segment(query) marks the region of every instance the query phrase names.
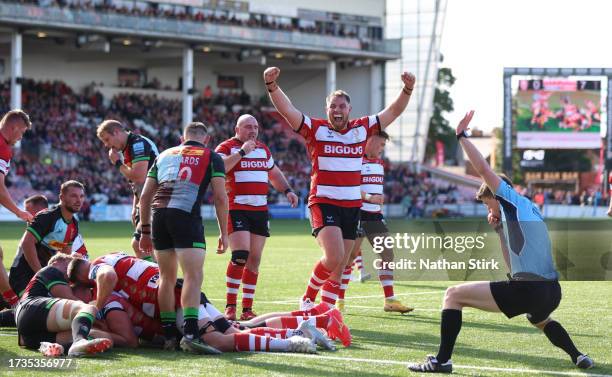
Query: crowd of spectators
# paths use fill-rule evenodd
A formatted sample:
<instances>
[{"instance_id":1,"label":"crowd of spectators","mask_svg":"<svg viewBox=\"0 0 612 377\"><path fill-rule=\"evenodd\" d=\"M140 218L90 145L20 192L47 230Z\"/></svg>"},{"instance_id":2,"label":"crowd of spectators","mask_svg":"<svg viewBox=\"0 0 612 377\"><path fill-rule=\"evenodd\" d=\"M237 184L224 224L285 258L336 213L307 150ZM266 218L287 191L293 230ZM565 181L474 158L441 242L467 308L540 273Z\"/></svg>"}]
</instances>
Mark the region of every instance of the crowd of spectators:
<instances>
[{"instance_id":1,"label":"crowd of spectators","mask_svg":"<svg viewBox=\"0 0 612 377\"><path fill-rule=\"evenodd\" d=\"M35 4L46 7L54 6L74 10L85 10L143 17L152 17L230 25L278 30L293 31L351 38L357 38L360 34L357 26L353 24L345 24L334 22L318 22L296 18L248 12L239 8L235 9L225 9L219 8L211 9L185 5L154 2L143 0L134 1L130 0L12 0L16 2ZM375 36L378 40L382 38L382 31L364 33ZM370 27L365 24L359 27L366 28Z\"/></svg>"},{"instance_id":2,"label":"crowd of spectators","mask_svg":"<svg viewBox=\"0 0 612 377\"><path fill-rule=\"evenodd\" d=\"M607 206L607 200L602 194L601 190L596 190L592 189L577 191L579 190L565 190L548 188L544 189L540 188L536 189L532 189L525 187L521 187L516 189L522 194L528 197L541 207L542 207L546 204L562 204L569 205L592 206Z\"/></svg>"},{"instance_id":3,"label":"crowd of spectators","mask_svg":"<svg viewBox=\"0 0 612 377\"><path fill-rule=\"evenodd\" d=\"M53 201L57 199L57 191L61 183L68 179L78 179L86 185L89 198L94 202L114 204L131 202L131 192L127 183L109 163L106 150L96 136L96 127L102 120L110 118L120 120L131 130L149 137L161 150L180 144L181 116L181 101L143 94L121 93L107 100L90 86L78 93L62 82L41 82L26 80L23 84L23 107L31 116L33 130L26 133L21 146L12 163L12 173L8 176L10 189L16 199L21 200L34 193L43 193ZM280 115L259 101L253 99L245 92L216 92L208 91L194 100L194 118L212 127L211 147L234 135L235 120L243 113L250 113L257 118L261 126L259 139L269 147L278 166L284 171L296 193L306 199L309 190L310 162L303 140L286 126ZM457 199L453 186L440 187L432 182L427 173L416 174L407 167L386 162L385 193L387 203L403 203L412 208L415 216L428 204L455 203ZM10 93L9 82L0 83L0 112L8 112ZM271 189L270 199L271 203L284 202L284 196Z\"/></svg>"}]
</instances>

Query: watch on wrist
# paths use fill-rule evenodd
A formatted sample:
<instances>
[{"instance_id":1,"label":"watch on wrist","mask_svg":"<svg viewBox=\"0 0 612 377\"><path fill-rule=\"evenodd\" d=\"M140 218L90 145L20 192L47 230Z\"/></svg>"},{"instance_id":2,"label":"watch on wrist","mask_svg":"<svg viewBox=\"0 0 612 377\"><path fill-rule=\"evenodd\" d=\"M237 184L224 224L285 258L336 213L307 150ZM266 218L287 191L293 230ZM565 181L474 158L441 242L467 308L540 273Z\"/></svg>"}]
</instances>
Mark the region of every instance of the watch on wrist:
<instances>
[{"instance_id":1,"label":"watch on wrist","mask_svg":"<svg viewBox=\"0 0 612 377\"><path fill-rule=\"evenodd\" d=\"M246 153L243 149L240 149L238 153L239 153L241 157L243 157L247 154Z\"/></svg>"}]
</instances>

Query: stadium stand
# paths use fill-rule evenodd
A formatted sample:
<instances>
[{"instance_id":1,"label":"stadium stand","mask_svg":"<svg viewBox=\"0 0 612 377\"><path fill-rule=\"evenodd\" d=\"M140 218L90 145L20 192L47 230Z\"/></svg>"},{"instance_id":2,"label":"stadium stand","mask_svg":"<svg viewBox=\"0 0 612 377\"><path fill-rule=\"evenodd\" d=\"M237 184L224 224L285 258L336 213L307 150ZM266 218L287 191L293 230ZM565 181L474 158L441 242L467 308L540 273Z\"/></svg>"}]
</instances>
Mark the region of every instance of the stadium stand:
<instances>
[{"instance_id":1,"label":"stadium stand","mask_svg":"<svg viewBox=\"0 0 612 377\"><path fill-rule=\"evenodd\" d=\"M24 138L21 150L14 160L15 175L9 176L11 194L19 201L35 193L44 193L52 201L57 200L56 188L66 179L80 179L88 189L88 194L93 203L123 204L131 202L131 192L125 181L117 177L109 162L106 154L95 134L95 128L102 120L112 118L120 120L131 129L152 139L162 150L179 143L181 108L180 101L156 96L131 93L120 93L108 99L94 89L93 85L77 92L61 81L48 82L25 80L23 84L23 106L30 114L34 127ZM269 146L279 167L286 172L292 186L300 197L305 198L309 189L310 166L303 142L285 125L281 116L261 100L254 100L245 92L220 91L211 95L197 97L194 101L194 118L213 126L211 147L234 135L235 120L243 113L252 113L263 127L259 138ZM425 205L452 203L470 199L456 195L455 185L433 183L428 172L414 173L406 166L392 164L386 161L386 203L404 203L408 214L415 217L423 217ZM10 83L0 83L0 112L9 111ZM286 199L271 189L270 203L277 203Z\"/></svg>"}]
</instances>

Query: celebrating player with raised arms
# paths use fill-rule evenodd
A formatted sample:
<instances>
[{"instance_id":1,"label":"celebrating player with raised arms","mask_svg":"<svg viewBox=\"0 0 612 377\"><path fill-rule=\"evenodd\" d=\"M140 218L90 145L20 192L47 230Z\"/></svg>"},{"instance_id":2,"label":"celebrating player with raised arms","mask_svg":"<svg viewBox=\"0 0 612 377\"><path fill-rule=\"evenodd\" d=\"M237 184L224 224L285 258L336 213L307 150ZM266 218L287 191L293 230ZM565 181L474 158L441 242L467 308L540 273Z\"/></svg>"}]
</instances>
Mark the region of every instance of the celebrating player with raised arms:
<instances>
[{"instance_id":1,"label":"celebrating player with raised arms","mask_svg":"<svg viewBox=\"0 0 612 377\"><path fill-rule=\"evenodd\" d=\"M410 370L417 372L440 373L452 373L451 355L462 324L462 308L469 307L491 312L502 312L509 318L525 313L530 323L544 332L551 343L565 351L578 368L586 369L593 367L593 361L586 355L578 351L568 334L561 324L550 317L561 301L561 287L558 281L558 274L553 263L551 245L547 227L537 207L528 199L515 191L509 178L495 173L474 145L468 140L467 129L475 111L470 111L462 120L456 129L457 138L474 168L484 181L477 194L477 199L482 201L488 209L488 220L499 234L503 253L510 272L510 280L506 281L465 283L448 288L445 294L441 319L441 342L436 356L428 355L424 363L409 365Z\"/></svg>"},{"instance_id":2,"label":"celebrating player with raised arms","mask_svg":"<svg viewBox=\"0 0 612 377\"><path fill-rule=\"evenodd\" d=\"M308 203L313 234L325 254L314 268L306 291L301 300L301 309L311 308L319 291L322 287L322 301L335 305L339 291L341 275L355 241L360 208L362 204L361 189L361 166L368 138L384 129L400 116L408 104L416 80L412 74L404 72L401 77L403 88L389 106L377 114L354 119L349 119L351 109L350 96L342 90L337 90L329 94L326 100L326 109L327 119L318 119L309 117L296 109L277 82L281 70L276 67L269 67L263 72L264 80L272 103L293 129L305 138L312 166L310 191Z\"/></svg>"},{"instance_id":3,"label":"celebrating player with raised arms","mask_svg":"<svg viewBox=\"0 0 612 377\"><path fill-rule=\"evenodd\" d=\"M116 120L106 120L97 127L97 136L109 150L109 160L129 182L133 192L132 213L132 222L135 230L133 234L132 247L137 257L144 258L150 258L150 255L144 255L139 248L140 232L140 206L139 204L140 198L147 174L153 164L159 153L155 144L149 139L141 135L136 134L126 130L120 122Z\"/></svg>"},{"instance_id":4,"label":"celebrating player with raised arms","mask_svg":"<svg viewBox=\"0 0 612 377\"><path fill-rule=\"evenodd\" d=\"M243 284L241 320L247 320L256 316L252 309L260 262L266 239L269 235L267 198L269 181L280 192L284 193L292 206L296 207L299 199L293 192L283 173L275 163L268 147L257 139L259 128L257 120L251 115L246 114L239 117L235 129L235 136L221 143L215 150L224 160L226 175L226 185L229 196L229 240L232 256L227 268L226 277L227 291L225 316L231 320L236 320L236 307L238 288Z\"/></svg>"}]
</instances>

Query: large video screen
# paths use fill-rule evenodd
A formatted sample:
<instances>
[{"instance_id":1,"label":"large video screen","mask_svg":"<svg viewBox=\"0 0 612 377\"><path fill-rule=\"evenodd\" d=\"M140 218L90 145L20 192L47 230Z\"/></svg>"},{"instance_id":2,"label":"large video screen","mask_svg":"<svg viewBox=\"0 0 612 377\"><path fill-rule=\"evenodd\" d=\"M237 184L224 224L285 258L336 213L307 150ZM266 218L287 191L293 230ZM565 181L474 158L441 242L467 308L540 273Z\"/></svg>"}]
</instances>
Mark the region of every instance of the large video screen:
<instances>
[{"instance_id":1,"label":"large video screen","mask_svg":"<svg viewBox=\"0 0 612 377\"><path fill-rule=\"evenodd\" d=\"M517 137L516 148L581 149L595 149L601 147L601 134L602 122L605 128L605 108L603 101L602 80L579 80L563 78L545 78L541 79L519 79L514 92L514 125Z\"/></svg>"}]
</instances>

